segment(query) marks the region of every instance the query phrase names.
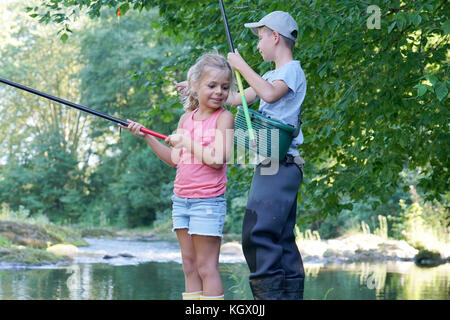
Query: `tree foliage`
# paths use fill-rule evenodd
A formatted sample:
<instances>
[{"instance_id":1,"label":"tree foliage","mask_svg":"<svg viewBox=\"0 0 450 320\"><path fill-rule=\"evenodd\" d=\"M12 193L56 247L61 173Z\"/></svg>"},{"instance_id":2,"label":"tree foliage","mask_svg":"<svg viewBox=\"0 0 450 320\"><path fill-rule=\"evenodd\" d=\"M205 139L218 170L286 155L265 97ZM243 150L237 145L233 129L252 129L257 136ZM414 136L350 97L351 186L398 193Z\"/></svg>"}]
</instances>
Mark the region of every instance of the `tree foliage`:
<instances>
[{"instance_id":1,"label":"tree foliage","mask_svg":"<svg viewBox=\"0 0 450 320\"><path fill-rule=\"evenodd\" d=\"M80 141L87 118L73 110L61 108L58 104L35 96L2 86L0 129L1 160L8 165L0 166L0 202L8 202L14 209L21 205L34 212L43 212L53 219L63 211L68 219L76 217L83 208L83 196L85 192L83 173L78 166L78 162L83 162L84 154ZM0 61L2 76L38 89L51 92L55 95L77 102L79 82L71 78L78 72L77 55L77 39L73 38L71 42L64 45L57 39L41 37L43 27L31 30L25 23L16 25L13 37L19 41L5 42ZM10 13L19 20L26 20L23 12L16 10Z\"/></svg>"},{"instance_id":2,"label":"tree foliage","mask_svg":"<svg viewBox=\"0 0 450 320\"><path fill-rule=\"evenodd\" d=\"M114 224L131 227L151 224L160 208L162 187L173 179L174 172L156 158L141 140L128 134L121 134L116 125L75 110L9 87L1 86L0 146L1 150L0 181L0 203L7 203L14 209L24 206L32 214L43 213L55 222L84 222L92 224ZM12 42L1 48L0 65L3 77L104 112L122 118L130 118L158 131L168 133L176 128L176 118L170 110L170 116L155 117L154 113L163 114L175 103L175 97L166 96L165 88L148 84L146 78L150 72L150 65L162 61L173 61L165 56L169 51L178 52L178 47L163 37L156 37L152 25L156 17L154 12L147 12L132 19L122 19L119 24L113 11L105 10L97 21L83 21L82 32L78 31L63 43L56 37L57 29L42 25L40 30L30 31L29 22L17 6L10 12L20 24L11 36L24 42ZM165 83L169 81L168 75L158 82ZM171 101L166 109L161 101Z\"/></svg>"},{"instance_id":3,"label":"tree foliage","mask_svg":"<svg viewBox=\"0 0 450 320\"><path fill-rule=\"evenodd\" d=\"M295 58L300 60L307 76L308 90L303 106L303 132L306 140L300 151L306 160L305 181L301 189L302 210L315 217L324 217L351 208L356 201L367 201L375 206L388 200L401 183L401 173L406 169L418 170L420 174L418 186L428 199L439 199L448 189L449 111L448 107L449 71L449 8L446 0L410 1L391 0L383 1L371 1L370 5L380 9L379 27L371 28L371 22L378 17L370 10L368 2L343 0L337 1L310 0L298 1L276 1L266 0L252 1L237 0L225 2L235 46L254 69L261 74L274 67L262 61L256 49L257 39L242 25L246 22L257 21L272 10L289 11L299 23L299 40L294 53ZM142 81L135 84L145 91L159 86L168 98L161 98L159 107L151 112L141 111L142 117L159 116L170 118L170 114L177 105L167 92L168 79L174 79L187 69L200 54L215 48L224 54L228 51L225 33L218 3L214 0L195 1L153 0L44 0L40 6L29 8L29 13L41 22L59 24L61 40L67 40L66 34L71 34L70 25L85 11L92 19L98 19L105 8L122 11L122 20L129 12L158 9L159 19L151 23L158 34L184 46L178 52L152 61L152 69L138 71L134 78ZM241 172L252 169L235 168L232 177L245 178L245 181L232 181L237 184L248 184L251 175ZM164 42L154 46L151 50L164 46ZM172 52L167 46L161 51Z\"/></svg>"}]
</instances>

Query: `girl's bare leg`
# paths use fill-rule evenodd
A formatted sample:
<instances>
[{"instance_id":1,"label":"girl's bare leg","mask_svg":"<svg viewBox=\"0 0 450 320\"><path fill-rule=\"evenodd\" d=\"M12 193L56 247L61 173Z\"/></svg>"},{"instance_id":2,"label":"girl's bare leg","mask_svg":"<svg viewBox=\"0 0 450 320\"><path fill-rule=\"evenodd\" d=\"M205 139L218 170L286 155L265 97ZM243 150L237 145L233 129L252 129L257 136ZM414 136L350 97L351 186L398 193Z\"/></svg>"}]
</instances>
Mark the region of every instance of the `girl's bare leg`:
<instances>
[{"instance_id":1,"label":"girl's bare leg","mask_svg":"<svg viewBox=\"0 0 450 320\"><path fill-rule=\"evenodd\" d=\"M203 289L203 296L218 296L223 295L223 287L218 267L221 239L220 237L196 235L192 235L193 242L195 250L198 273L202 281Z\"/></svg>"},{"instance_id":2,"label":"girl's bare leg","mask_svg":"<svg viewBox=\"0 0 450 320\"><path fill-rule=\"evenodd\" d=\"M202 280L197 270L196 255L193 239L188 233L188 229L177 229L176 232L179 244L181 249L182 261L183 269L185 277L185 292L195 292L203 290L202 285Z\"/></svg>"}]
</instances>

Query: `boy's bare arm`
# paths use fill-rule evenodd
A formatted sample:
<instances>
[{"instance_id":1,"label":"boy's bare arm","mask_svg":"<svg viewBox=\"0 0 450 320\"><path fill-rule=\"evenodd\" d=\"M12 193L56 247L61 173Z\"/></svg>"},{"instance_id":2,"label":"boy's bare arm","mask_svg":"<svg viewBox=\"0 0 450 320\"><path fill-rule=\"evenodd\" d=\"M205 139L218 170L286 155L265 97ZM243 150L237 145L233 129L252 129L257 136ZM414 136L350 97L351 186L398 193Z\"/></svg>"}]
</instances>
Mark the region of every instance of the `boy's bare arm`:
<instances>
[{"instance_id":1,"label":"boy's bare arm","mask_svg":"<svg viewBox=\"0 0 450 320\"><path fill-rule=\"evenodd\" d=\"M239 54L236 49L234 53L228 53L228 60L231 66L235 69L239 71L249 84L254 90L256 95L258 95L260 98L268 103L273 103L277 101L285 95L289 90L289 88L284 81L280 80L275 81L271 83L267 81L257 74L245 61Z\"/></svg>"},{"instance_id":2,"label":"boy's bare arm","mask_svg":"<svg viewBox=\"0 0 450 320\"><path fill-rule=\"evenodd\" d=\"M228 98L225 105L234 106L242 105L242 99L239 92L232 92L230 91ZM256 99L257 95L254 89L250 87L244 90L244 93L247 103L250 104Z\"/></svg>"}]
</instances>

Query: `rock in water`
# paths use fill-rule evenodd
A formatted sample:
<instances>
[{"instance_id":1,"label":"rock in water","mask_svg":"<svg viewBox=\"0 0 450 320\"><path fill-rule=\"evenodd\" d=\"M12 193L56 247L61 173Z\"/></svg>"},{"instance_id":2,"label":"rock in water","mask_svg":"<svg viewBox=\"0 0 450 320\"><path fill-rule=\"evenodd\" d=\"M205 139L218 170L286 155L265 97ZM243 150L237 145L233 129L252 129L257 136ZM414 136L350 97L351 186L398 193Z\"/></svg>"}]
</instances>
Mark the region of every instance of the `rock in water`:
<instances>
[{"instance_id":1,"label":"rock in water","mask_svg":"<svg viewBox=\"0 0 450 320\"><path fill-rule=\"evenodd\" d=\"M439 252L435 252L424 249L423 249L419 251L419 252L414 258L414 260L415 264L421 267L434 267L447 262L443 259L442 258Z\"/></svg>"},{"instance_id":2,"label":"rock in water","mask_svg":"<svg viewBox=\"0 0 450 320\"><path fill-rule=\"evenodd\" d=\"M222 244L220 248L220 252L221 254L230 255L242 255L243 253L241 244L237 242L229 242Z\"/></svg>"},{"instance_id":3,"label":"rock in water","mask_svg":"<svg viewBox=\"0 0 450 320\"><path fill-rule=\"evenodd\" d=\"M57 244L47 248L46 251L50 252L56 255L63 256L71 256L77 253L78 253L78 249L76 246L69 244Z\"/></svg>"}]
</instances>

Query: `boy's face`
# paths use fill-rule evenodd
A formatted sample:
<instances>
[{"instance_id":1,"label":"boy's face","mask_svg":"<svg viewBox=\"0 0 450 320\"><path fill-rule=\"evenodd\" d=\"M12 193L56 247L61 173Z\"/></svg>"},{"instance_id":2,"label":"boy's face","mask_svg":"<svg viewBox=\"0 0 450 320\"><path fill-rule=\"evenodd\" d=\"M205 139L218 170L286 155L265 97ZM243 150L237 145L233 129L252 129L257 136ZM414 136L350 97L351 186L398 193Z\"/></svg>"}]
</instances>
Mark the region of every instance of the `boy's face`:
<instances>
[{"instance_id":1,"label":"boy's face","mask_svg":"<svg viewBox=\"0 0 450 320\"><path fill-rule=\"evenodd\" d=\"M274 45L275 47L273 32L269 29L265 27L261 27L259 28L258 29L258 35L259 41L257 47L264 61L273 61L274 59L273 55L274 53Z\"/></svg>"}]
</instances>

